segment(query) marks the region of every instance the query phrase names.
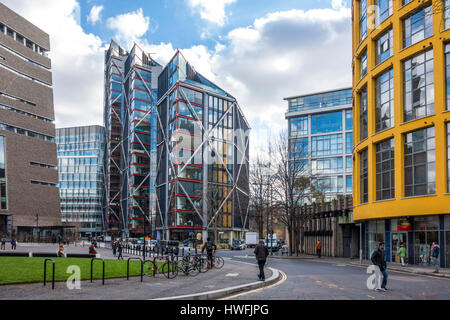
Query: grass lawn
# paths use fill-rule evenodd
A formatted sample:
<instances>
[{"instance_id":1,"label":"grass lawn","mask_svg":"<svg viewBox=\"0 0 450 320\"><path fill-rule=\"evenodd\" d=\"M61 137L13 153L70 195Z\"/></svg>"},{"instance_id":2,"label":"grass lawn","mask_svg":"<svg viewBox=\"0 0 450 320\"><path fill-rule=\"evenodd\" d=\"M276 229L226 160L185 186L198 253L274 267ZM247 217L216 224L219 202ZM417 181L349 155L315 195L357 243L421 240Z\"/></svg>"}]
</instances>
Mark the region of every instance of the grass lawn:
<instances>
[{"instance_id":1,"label":"grass lawn","mask_svg":"<svg viewBox=\"0 0 450 320\"><path fill-rule=\"evenodd\" d=\"M43 282L44 264L45 258L9 257L0 257L0 285L16 283L37 282ZM90 269L91 259L83 258L52 258L55 262L55 281L62 280L66 280L71 274L66 273L68 267L72 265L76 265L80 267L82 280L90 280ZM105 260L105 278L126 277L127 260ZM93 279L102 279L102 261L94 261L94 268ZM130 276L140 275L140 261L136 261L130 260ZM51 282L52 276L52 266L51 262L47 262L47 280Z\"/></svg>"}]
</instances>

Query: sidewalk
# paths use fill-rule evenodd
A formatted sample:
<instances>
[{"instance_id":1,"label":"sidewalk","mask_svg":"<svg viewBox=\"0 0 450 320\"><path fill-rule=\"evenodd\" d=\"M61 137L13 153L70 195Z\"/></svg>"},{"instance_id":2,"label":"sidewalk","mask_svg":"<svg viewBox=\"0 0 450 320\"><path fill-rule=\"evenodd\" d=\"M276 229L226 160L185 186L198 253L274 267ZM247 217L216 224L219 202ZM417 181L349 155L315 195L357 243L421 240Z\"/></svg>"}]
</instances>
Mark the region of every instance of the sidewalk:
<instances>
[{"instance_id":1,"label":"sidewalk","mask_svg":"<svg viewBox=\"0 0 450 320\"><path fill-rule=\"evenodd\" d=\"M51 282L44 287L42 283L7 285L0 286L0 300L6 299L13 300L56 300L65 299L76 300L80 299L87 300L136 300L159 299L193 299L197 300L206 299L216 299L245 291L252 290L273 284L279 280L281 276L276 269L266 268L266 282L258 281L257 277L258 269L257 265L233 261L226 258L224 267L220 270L214 269L205 273L201 273L194 277L180 274L174 279L168 279L162 275L154 277L144 276L142 283L139 276L131 277L127 282L126 277L115 279L105 279L105 286L101 280L87 281L81 281L81 290L69 290L65 281L55 283L55 290L51 290ZM28 245L22 247L19 251L34 250L41 252L51 252L55 249L53 244L37 248ZM102 258L109 259L114 259L111 250L99 249ZM86 248L66 247L66 251L79 252L85 252ZM132 255L124 254L124 259ZM106 268L108 268L108 263L106 259Z\"/></svg>"},{"instance_id":2,"label":"sidewalk","mask_svg":"<svg viewBox=\"0 0 450 320\"><path fill-rule=\"evenodd\" d=\"M433 273L434 269L434 266L426 267L413 265L409 265L403 268L400 263L387 263L388 270L392 270L416 274L432 276L436 277L449 278L450 280L450 269L446 268L440 268L439 273ZM271 256L271 258L276 259L291 259L308 260L318 262L337 264L342 264L355 265L360 266L360 260L358 259L343 258L337 257L327 257L323 256L319 259L314 255L308 255L302 254L298 256ZM362 260L362 266L367 267L372 264L370 260Z\"/></svg>"}]
</instances>

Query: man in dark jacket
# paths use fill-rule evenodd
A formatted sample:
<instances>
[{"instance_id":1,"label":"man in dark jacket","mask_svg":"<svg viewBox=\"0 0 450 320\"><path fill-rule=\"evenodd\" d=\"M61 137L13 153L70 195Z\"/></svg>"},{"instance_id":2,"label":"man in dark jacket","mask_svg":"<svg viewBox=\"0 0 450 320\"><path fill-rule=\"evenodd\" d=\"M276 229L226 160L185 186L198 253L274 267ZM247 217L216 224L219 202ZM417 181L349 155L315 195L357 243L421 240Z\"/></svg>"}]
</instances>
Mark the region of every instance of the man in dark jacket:
<instances>
[{"instance_id":1,"label":"man in dark jacket","mask_svg":"<svg viewBox=\"0 0 450 320\"><path fill-rule=\"evenodd\" d=\"M386 286L388 277L386 260L385 255L385 249L384 251L385 246L384 242L380 242L378 248L372 253L371 260L374 265L378 266L380 270L383 275L383 280L381 286L381 290L386 291L388 291L387 290ZM379 291L378 287L374 290Z\"/></svg>"},{"instance_id":2,"label":"man in dark jacket","mask_svg":"<svg viewBox=\"0 0 450 320\"><path fill-rule=\"evenodd\" d=\"M260 271L258 276L260 281L265 281L264 266L266 262L267 258L269 254L268 248L264 245L264 241L260 240L258 245L255 248L254 253L256 257Z\"/></svg>"},{"instance_id":3,"label":"man in dark jacket","mask_svg":"<svg viewBox=\"0 0 450 320\"><path fill-rule=\"evenodd\" d=\"M214 267L214 262L213 255L216 250L216 246L212 240L208 236L207 241L202 248L201 253L202 253L202 255L206 248L207 258L209 262L210 260L210 264L209 267L212 268Z\"/></svg>"},{"instance_id":4,"label":"man in dark jacket","mask_svg":"<svg viewBox=\"0 0 450 320\"><path fill-rule=\"evenodd\" d=\"M440 252L440 248L437 241L435 241L434 243L433 241L432 257L433 262L435 266L435 271L434 269L433 273L439 273L440 262L439 259Z\"/></svg>"}]
</instances>

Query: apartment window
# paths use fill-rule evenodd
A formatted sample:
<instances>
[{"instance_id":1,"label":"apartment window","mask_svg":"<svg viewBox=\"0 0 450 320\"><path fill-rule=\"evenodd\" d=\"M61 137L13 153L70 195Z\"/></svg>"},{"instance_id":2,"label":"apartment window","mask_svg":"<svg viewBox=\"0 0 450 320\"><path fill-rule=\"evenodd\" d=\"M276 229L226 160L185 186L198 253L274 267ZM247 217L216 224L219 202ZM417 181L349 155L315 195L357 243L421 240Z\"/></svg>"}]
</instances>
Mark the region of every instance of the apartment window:
<instances>
[{"instance_id":1,"label":"apartment window","mask_svg":"<svg viewBox=\"0 0 450 320\"><path fill-rule=\"evenodd\" d=\"M320 192L325 193L342 193L343 191L343 176L336 176L332 177L322 177L318 178L315 182L316 187Z\"/></svg>"},{"instance_id":2,"label":"apartment window","mask_svg":"<svg viewBox=\"0 0 450 320\"><path fill-rule=\"evenodd\" d=\"M365 50L361 56L360 61L360 79L362 79L367 73L367 51Z\"/></svg>"},{"instance_id":3,"label":"apartment window","mask_svg":"<svg viewBox=\"0 0 450 320\"><path fill-rule=\"evenodd\" d=\"M403 21L403 33L404 37L403 42L403 46L406 47L410 46L432 35L433 33L432 16L433 18L432 9L432 5L426 7L414 14L409 17Z\"/></svg>"},{"instance_id":4,"label":"apartment window","mask_svg":"<svg viewBox=\"0 0 450 320\"><path fill-rule=\"evenodd\" d=\"M359 22L360 36L360 42L362 42L367 36L367 0L360 0Z\"/></svg>"},{"instance_id":5,"label":"apartment window","mask_svg":"<svg viewBox=\"0 0 450 320\"><path fill-rule=\"evenodd\" d=\"M342 131L342 111L330 113L312 115L311 120L311 134L324 133L339 131Z\"/></svg>"},{"instance_id":6,"label":"apartment window","mask_svg":"<svg viewBox=\"0 0 450 320\"><path fill-rule=\"evenodd\" d=\"M352 191L352 176L350 175L348 176L346 176L346 191L347 193L351 193Z\"/></svg>"},{"instance_id":7,"label":"apartment window","mask_svg":"<svg viewBox=\"0 0 450 320\"><path fill-rule=\"evenodd\" d=\"M446 105L447 109L450 109L450 44L446 44L445 47L445 52L446 72L446 95L447 97L446 101Z\"/></svg>"},{"instance_id":8,"label":"apartment window","mask_svg":"<svg viewBox=\"0 0 450 320\"><path fill-rule=\"evenodd\" d=\"M352 172L352 156L347 156L346 159L346 172Z\"/></svg>"},{"instance_id":9,"label":"apartment window","mask_svg":"<svg viewBox=\"0 0 450 320\"><path fill-rule=\"evenodd\" d=\"M350 154L353 152L353 133L346 133L345 137L346 139L346 144L345 153Z\"/></svg>"},{"instance_id":10,"label":"apartment window","mask_svg":"<svg viewBox=\"0 0 450 320\"><path fill-rule=\"evenodd\" d=\"M290 135L293 136L297 136L308 135L308 118L307 116L305 117L295 118L289 120L290 124Z\"/></svg>"},{"instance_id":11,"label":"apartment window","mask_svg":"<svg viewBox=\"0 0 450 320\"><path fill-rule=\"evenodd\" d=\"M343 171L343 161L342 157L331 157L329 158L323 158L315 159L311 160L312 173L315 174L335 174L342 173Z\"/></svg>"},{"instance_id":12,"label":"apartment window","mask_svg":"<svg viewBox=\"0 0 450 320\"><path fill-rule=\"evenodd\" d=\"M2 210L6 210L7 208L7 202L6 183L6 155L5 138L4 136L0 136L0 209Z\"/></svg>"},{"instance_id":13,"label":"apartment window","mask_svg":"<svg viewBox=\"0 0 450 320\"><path fill-rule=\"evenodd\" d=\"M290 151L291 159L296 158L308 157L308 138L298 138L296 139L292 139L291 142L291 149Z\"/></svg>"},{"instance_id":14,"label":"apartment window","mask_svg":"<svg viewBox=\"0 0 450 320\"><path fill-rule=\"evenodd\" d=\"M428 51L420 54L408 60L403 63L404 83L404 121L408 121L424 117L429 115L434 114L434 93L433 50Z\"/></svg>"},{"instance_id":15,"label":"apartment window","mask_svg":"<svg viewBox=\"0 0 450 320\"><path fill-rule=\"evenodd\" d=\"M394 123L394 106L393 69L391 69L384 73L375 79L375 131L377 132L389 128L393 127Z\"/></svg>"},{"instance_id":16,"label":"apartment window","mask_svg":"<svg viewBox=\"0 0 450 320\"><path fill-rule=\"evenodd\" d=\"M447 160L448 164L447 168L448 182L448 191L450 194L450 122L446 124L447 128Z\"/></svg>"},{"instance_id":17,"label":"apartment window","mask_svg":"<svg viewBox=\"0 0 450 320\"><path fill-rule=\"evenodd\" d=\"M417 196L431 194L435 194L435 139L435 130L433 126L428 128L422 129L405 134L404 139L404 145L405 189L405 196Z\"/></svg>"},{"instance_id":18,"label":"apartment window","mask_svg":"<svg viewBox=\"0 0 450 320\"><path fill-rule=\"evenodd\" d=\"M353 129L352 122L353 116L351 108L350 110L345 110L345 122L346 130L351 130Z\"/></svg>"},{"instance_id":19,"label":"apartment window","mask_svg":"<svg viewBox=\"0 0 450 320\"><path fill-rule=\"evenodd\" d=\"M390 29L379 38L376 42L375 61L376 65L377 65L386 60L393 55L393 31L394 30Z\"/></svg>"},{"instance_id":20,"label":"apartment window","mask_svg":"<svg viewBox=\"0 0 450 320\"><path fill-rule=\"evenodd\" d=\"M376 200L395 199L395 175L394 152L394 138L387 140L376 144Z\"/></svg>"},{"instance_id":21,"label":"apartment window","mask_svg":"<svg viewBox=\"0 0 450 320\"><path fill-rule=\"evenodd\" d=\"M312 150L311 152L312 156L325 156L329 155L342 154L343 150L342 134L333 134L331 135L315 136L311 138L311 146Z\"/></svg>"},{"instance_id":22,"label":"apartment window","mask_svg":"<svg viewBox=\"0 0 450 320\"><path fill-rule=\"evenodd\" d=\"M19 34L16 33L16 41L20 42L23 46L24 37Z\"/></svg>"},{"instance_id":23,"label":"apartment window","mask_svg":"<svg viewBox=\"0 0 450 320\"><path fill-rule=\"evenodd\" d=\"M366 87L360 91L360 140L362 140L368 137L368 116L367 109L368 105L367 92L367 87Z\"/></svg>"},{"instance_id":24,"label":"apartment window","mask_svg":"<svg viewBox=\"0 0 450 320\"><path fill-rule=\"evenodd\" d=\"M378 14L375 19L376 19L376 25L380 24L390 16L392 15L393 11L393 0L374 0L374 5L378 7Z\"/></svg>"},{"instance_id":25,"label":"apartment window","mask_svg":"<svg viewBox=\"0 0 450 320\"><path fill-rule=\"evenodd\" d=\"M7 27L6 30L7 30L6 34L10 37L14 39L14 31L11 29Z\"/></svg>"},{"instance_id":26,"label":"apartment window","mask_svg":"<svg viewBox=\"0 0 450 320\"><path fill-rule=\"evenodd\" d=\"M4 30L5 26L4 25L0 23L0 33L3 33L4 35Z\"/></svg>"},{"instance_id":27,"label":"apartment window","mask_svg":"<svg viewBox=\"0 0 450 320\"><path fill-rule=\"evenodd\" d=\"M364 149L360 154L360 199L361 203L367 203L368 201L368 149Z\"/></svg>"}]
</instances>

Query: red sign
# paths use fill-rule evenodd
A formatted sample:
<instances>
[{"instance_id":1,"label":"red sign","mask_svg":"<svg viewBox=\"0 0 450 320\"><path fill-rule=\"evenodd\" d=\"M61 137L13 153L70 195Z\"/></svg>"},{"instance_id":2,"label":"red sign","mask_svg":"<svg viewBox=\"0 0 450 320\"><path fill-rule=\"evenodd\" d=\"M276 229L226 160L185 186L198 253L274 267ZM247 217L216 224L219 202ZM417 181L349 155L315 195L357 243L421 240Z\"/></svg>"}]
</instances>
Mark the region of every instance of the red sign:
<instances>
[{"instance_id":1,"label":"red sign","mask_svg":"<svg viewBox=\"0 0 450 320\"><path fill-rule=\"evenodd\" d=\"M412 231L412 226L410 225L398 225L397 227L397 231Z\"/></svg>"}]
</instances>

